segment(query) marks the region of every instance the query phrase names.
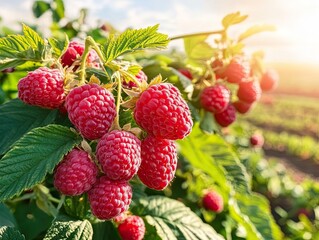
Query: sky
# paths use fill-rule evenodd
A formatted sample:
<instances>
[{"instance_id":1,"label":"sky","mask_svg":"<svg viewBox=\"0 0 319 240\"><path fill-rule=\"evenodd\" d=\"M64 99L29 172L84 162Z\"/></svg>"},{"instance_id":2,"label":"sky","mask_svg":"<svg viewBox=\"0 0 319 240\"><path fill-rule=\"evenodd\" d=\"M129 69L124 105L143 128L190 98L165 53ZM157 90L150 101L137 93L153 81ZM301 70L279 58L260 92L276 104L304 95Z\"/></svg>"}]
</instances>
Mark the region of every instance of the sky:
<instances>
[{"instance_id":1,"label":"sky","mask_svg":"<svg viewBox=\"0 0 319 240\"><path fill-rule=\"evenodd\" d=\"M171 37L176 35L206 31L220 30L221 26L221 20L226 14L239 11L249 16L244 23L233 27L234 34L242 32L247 28L254 25L270 24L275 26L277 30L273 32L268 32L257 35L246 41L248 51L263 50L266 55L265 61L276 62L300 62L319 65L319 33L317 25L319 21L319 0L313 0L231 0L172 0L168 1L162 0L101 0L97 1L91 0L82 1L76 0L65 0L66 10L66 16L73 19L78 15L79 9L84 7L89 9L89 16L88 20L93 26L104 21L110 22L115 27L120 30L130 27L136 28L145 27L159 23L161 32L166 33ZM0 14L2 18L2 24L15 25L17 20L34 24L35 20L32 15L31 8L34 0L12 0L1 3ZM49 16L44 16L39 23L44 26L49 26ZM182 42L177 41L169 46L181 46Z\"/></svg>"}]
</instances>

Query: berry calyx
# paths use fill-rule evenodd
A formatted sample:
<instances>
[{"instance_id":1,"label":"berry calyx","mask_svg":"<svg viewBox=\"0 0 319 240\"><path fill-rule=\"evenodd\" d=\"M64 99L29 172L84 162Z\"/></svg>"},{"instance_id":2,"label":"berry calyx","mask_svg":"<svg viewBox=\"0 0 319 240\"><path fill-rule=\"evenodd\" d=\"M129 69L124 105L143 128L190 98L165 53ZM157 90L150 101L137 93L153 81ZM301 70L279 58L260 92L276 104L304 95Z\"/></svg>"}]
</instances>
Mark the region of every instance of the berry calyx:
<instances>
[{"instance_id":1,"label":"berry calyx","mask_svg":"<svg viewBox=\"0 0 319 240\"><path fill-rule=\"evenodd\" d=\"M80 63L76 63L76 59L77 60L83 55L85 47L84 44L75 41L71 41L68 46L67 50L66 51L61 58L61 62L64 68L65 67L69 67L73 65L75 70L79 67ZM91 50L88 55L87 60L87 64L92 67L98 67L99 65L98 60L98 56L95 51Z\"/></svg>"},{"instance_id":2,"label":"berry calyx","mask_svg":"<svg viewBox=\"0 0 319 240\"><path fill-rule=\"evenodd\" d=\"M252 103L260 99L261 95L261 89L258 81L250 80L252 81L241 82L239 85L238 92L237 90L237 95L240 100L241 101L249 103Z\"/></svg>"},{"instance_id":3,"label":"berry calyx","mask_svg":"<svg viewBox=\"0 0 319 240\"><path fill-rule=\"evenodd\" d=\"M148 187L157 190L162 190L167 187L174 177L177 165L177 157L176 146L174 141L163 139L156 138L151 136L149 136L142 141L141 150L141 155L142 161L140 167L138 171L138 176L141 181Z\"/></svg>"},{"instance_id":4,"label":"berry calyx","mask_svg":"<svg viewBox=\"0 0 319 240\"><path fill-rule=\"evenodd\" d=\"M229 104L225 110L219 113L215 113L214 116L216 121L220 126L225 127L226 127L233 123L236 119L236 111L235 107L231 104Z\"/></svg>"},{"instance_id":5,"label":"berry calyx","mask_svg":"<svg viewBox=\"0 0 319 240\"><path fill-rule=\"evenodd\" d=\"M260 86L263 92L264 91L270 91L276 88L278 84L279 80L279 76L277 72L273 69L268 69L262 76L260 82Z\"/></svg>"},{"instance_id":6,"label":"berry calyx","mask_svg":"<svg viewBox=\"0 0 319 240\"><path fill-rule=\"evenodd\" d=\"M247 61L244 57L240 56L235 56L230 62L223 73L222 72L223 77L225 77L228 82L233 83L239 83L248 78L250 73L250 66L249 61Z\"/></svg>"},{"instance_id":7,"label":"berry calyx","mask_svg":"<svg viewBox=\"0 0 319 240\"><path fill-rule=\"evenodd\" d=\"M144 222L142 218L138 216L129 216L120 224L119 224L118 228L119 236L120 234L122 240L141 240L144 238L145 232L145 226Z\"/></svg>"},{"instance_id":8,"label":"berry calyx","mask_svg":"<svg viewBox=\"0 0 319 240\"><path fill-rule=\"evenodd\" d=\"M200 102L202 107L207 111L214 113L223 112L221 111L225 110L229 103L230 99L230 92L225 86L221 85L214 85L216 86L211 86L204 89L201 94L200 97Z\"/></svg>"},{"instance_id":9,"label":"berry calyx","mask_svg":"<svg viewBox=\"0 0 319 240\"><path fill-rule=\"evenodd\" d=\"M113 181L109 179L105 176L100 177L96 183L88 192L88 197L92 212L97 218L106 220L111 219L119 215L128 209L131 202L132 196L132 189L128 182L124 181Z\"/></svg>"},{"instance_id":10,"label":"berry calyx","mask_svg":"<svg viewBox=\"0 0 319 240\"><path fill-rule=\"evenodd\" d=\"M134 111L134 118L137 124L148 133L158 138L175 140L178 139L182 139L190 133L193 123L188 105L182 97L178 89L170 83L159 83L161 84L152 85L143 92L136 104Z\"/></svg>"},{"instance_id":11,"label":"berry calyx","mask_svg":"<svg viewBox=\"0 0 319 240\"><path fill-rule=\"evenodd\" d=\"M68 114L70 120L85 138L92 140L100 138L109 130L113 122L116 115L116 110L114 97L109 91L97 84L87 84L79 87L74 88L68 95L66 99L66 107Z\"/></svg>"},{"instance_id":12,"label":"berry calyx","mask_svg":"<svg viewBox=\"0 0 319 240\"><path fill-rule=\"evenodd\" d=\"M257 133L253 134L250 138L250 144L254 147L262 147L264 143L264 140L263 135L260 134L260 133Z\"/></svg>"},{"instance_id":13,"label":"berry calyx","mask_svg":"<svg viewBox=\"0 0 319 240\"><path fill-rule=\"evenodd\" d=\"M202 203L205 209L210 210L214 212L219 213L223 211L224 205L223 199L221 195L215 191L209 191L204 195L202 199Z\"/></svg>"},{"instance_id":14,"label":"berry calyx","mask_svg":"<svg viewBox=\"0 0 319 240\"><path fill-rule=\"evenodd\" d=\"M110 132L105 134L99 141L96 150L96 156L101 165L103 171L109 179L116 180L130 180L137 172L141 162L141 142L134 134L124 131L114 130Z\"/></svg>"},{"instance_id":15,"label":"berry calyx","mask_svg":"<svg viewBox=\"0 0 319 240\"><path fill-rule=\"evenodd\" d=\"M98 169L94 162L86 151L77 149L73 149L72 151L68 153L55 169L54 178L54 185L56 189L65 195L72 196L80 195L92 188L97 179Z\"/></svg>"},{"instance_id":16,"label":"berry calyx","mask_svg":"<svg viewBox=\"0 0 319 240\"><path fill-rule=\"evenodd\" d=\"M54 109L59 107L64 101L66 96L64 92L64 77L61 71L57 69L50 69L46 67L41 67L29 73L28 72L27 76L21 79L18 84L18 97L24 102L31 105L39 106L45 108Z\"/></svg>"}]
</instances>

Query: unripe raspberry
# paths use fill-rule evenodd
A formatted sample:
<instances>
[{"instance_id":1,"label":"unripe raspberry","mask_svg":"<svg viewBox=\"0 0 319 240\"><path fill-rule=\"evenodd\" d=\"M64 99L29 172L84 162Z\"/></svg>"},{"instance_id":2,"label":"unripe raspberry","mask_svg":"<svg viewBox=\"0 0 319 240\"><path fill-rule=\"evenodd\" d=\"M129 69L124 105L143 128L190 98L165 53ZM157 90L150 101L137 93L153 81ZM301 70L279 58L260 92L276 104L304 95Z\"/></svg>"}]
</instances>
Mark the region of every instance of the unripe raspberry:
<instances>
[{"instance_id":1,"label":"unripe raspberry","mask_svg":"<svg viewBox=\"0 0 319 240\"><path fill-rule=\"evenodd\" d=\"M249 112L254 106L256 104L252 103L249 103L241 101L237 101L233 103L232 103L235 108L236 109L238 113L245 114Z\"/></svg>"},{"instance_id":2,"label":"unripe raspberry","mask_svg":"<svg viewBox=\"0 0 319 240\"><path fill-rule=\"evenodd\" d=\"M222 196L218 193L214 191L210 191L203 196L202 201L204 208L205 208L214 212L219 213L223 211L224 205Z\"/></svg>"},{"instance_id":3,"label":"unripe raspberry","mask_svg":"<svg viewBox=\"0 0 319 240\"><path fill-rule=\"evenodd\" d=\"M69 67L73 64L75 65L75 68L73 69L77 69L80 64L79 63L75 64L74 63L77 59L83 55L85 47L84 44L75 41L71 41L66 51L61 58L62 65L65 67ZM98 56L94 50L91 50L88 55L87 60L87 64L92 67L99 67L98 58Z\"/></svg>"},{"instance_id":4,"label":"unripe raspberry","mask_svg":"<svg viewBox=\"0 0 319 240\"><path fill-rule=\"evenodd\" d=\"M275 89L277 86L279 81L279 77L278 72L273 69L271 69L267 71L262 75L260 82L260 86L263 92L264 91L269 91Z\"/></svg>"},{"instance_id":5,"label":"unripe raspberry","mask_svg":"<svg viewBox=\"0 0 319 240\"><path fill-rule=\"evenodd\" d=\"M254 147L262 147L264 143L264 139L262 135L258 133L253 134L250 138L250 144Z\"/></svg>"},{"instance_id":6,"label":"unripe raspberry","mask_svg":"<svg viewBox=\"0 0 319 240\"><path fill-rule=\"evenodd\" d=\"M41 67L33 71L28 73L27 76L21 79L18 84L18 97L24 102L28 104L52 109L57 108L64 102L66 96L64 92L64 78L62 73L57 69L50 69L46 67Z\"/></svg>"},{"instance_id":7,"label":"unripe raspberry","mask_svg":"<svg viewBox=\"0 0 319 240\"><path fill-rule=\"evenodd\" d=\"M231 104L229 104L225 110L219 113L214 114L215 119L218 124L223 127L226 127L233 123L236 119L236 111L235 107Z\"/></svg>"},{"instance_id":8,"label":"unripe raspberry","mask_svg":"<svg viewBox=\"0 0 319 240\"><path fill-rule=\"evenodd\" d=\"M249 103L252 103L260 99L261 95L261 89L258 81L256 81L252 80L252 81L241 82L239 85L238 92L237 90L237 95L240 100L241 101Z\"/></svg>"},{"instance_id":9,"label":"unripe raspberry","mask_svg":"<svg viewBox=\"0 0 319 240\"><path fill-rule=\"evenodd\" d=\"M138 74L135 76L138 81L142 83L143 82L147 82L148 78L146 74L141 70L140 70ZM132 81L126 82L127 81L123 81L123 86L129 89L132 89L133 87L137 87L137 84Z\"/></svg>"},{"instance_id":10,"label":"unripe raspberry","mask_svg":"<svg viewBox=\"0 0 319 240\"><path fill-rule=\"evenodd\" d=\"M92 160L88 153L83 150L75 149L68 153L56 168L54 175L54 184L55 188L63 194L71 196L80 195L89 190L97 180L98 168Z\"/></svg>"},{"instance_id":11,"label":"unripe raspberry","mask_svg":"<svg viewBox=\"0 0 319 240\"><path fill-rule=\"evenodd\" d=\"M116 110L114 97L109 91L97 84L88 84L78 87L74 88L68 95L66 99L66 107L70 120L80 132L84 137L91 140L101 138L104 134L108 132L113 122L116 115Z\"/></svg>"},{"instance_id":12,"label":"unripe raspberry","mask_svg":"<svg viewBox=\"0 0 319 240\"><path fill-rule=\"evenodd\" d=\"M115 181L109 180L106 176L102 176L102 177L98 179L95 185L88 191L88 195L89 201L93 215L100 219L106 220L111 219L119 215L128 209L131 202L132 196L132 189L128 182L124 181Z\"/></svg>"},{"instance_id":13,"label":"unripe raspberry","mask_svg":"<svg viewBox=\"0 0 319 240\"><path fill-rule=\"evenodd\" d=\"M119 224L118 228L119 236L120 234L122 240L141 240L144 238L145 232L145 226L144 222L142 218L138 216L130 216L124 220L125 221L120 224Z\"/></svg>"},{"instance_id":14,"label":"unripe raspberry","mask_svg":"<svg viewBox=\"0 0 319 240\"><path fill-rule=\"evenodd\" d=\"M226 109L229 103L230 99L230 92L225 86L221 85L215 85L206 88L203 90L200 96L200 102L202 107L206 110L210 112L215 113L221 112Z\"/></svg>"},{"instance_id":15,"label":"unripe raspberry","mask_svg":"<svg viewBox=\"0 0 319 240\"><path fill-rule=\"evenodd\" d=\"M230 62L223 73L223 75L229 83L239 83L248 78L250 73L250 66L249 61L248 61L244 58L241 56L235 56Z\"/></svg>"},{"instance_id":16,"label":"unripe raspberry","mask_svg":"<svg viewBox=\"0 0 319 240\"><path fill-rule=\"evenodd\" d=\"M182 139L190 133L193 124L189 108L187 104L176 87L169 83L161 83L156 85L152 85L142 93L136 104L134 112L134 116L136 123L144 129L148 133L158 138L169 139L171 140Z\"/></svg>"},{"instance_id":17,"label":"unripe raspberry","mask_svg":"<svg viewBox=\"0 0 319 240\"><path fill-rule=\"evenodd\" d=\"M193 79L192 73L186 68L185 68L178 69L179 72L186 77L191 80Z\"/></svg>"},{"instance_id":18,"label":"unripe raspberry","mask_svg":"<svg viewBox=\"0 0 319 240\"><path fill-rule=\"evenodd\" d=\"M141 141L133 134L125 131L115 130L105 134L99 141L96 150L96 156L101 165L102 169L108 178L114 180L124 180L128 181L136 174L141 162Z\"/></svg>"},{"instance_id":19,"label":"unripe raspberry","mask_svg":"<svg viewBox=\"0 0 319 240\"><path fill-rule=\"evenodd\" d=\"M162 190L167 187L174 177L177 165L177 157L176 146L174 142L169 140L156 138L151 136L149 136L142 141L141 154L142 162L140 167L138 171L138 176L141 181L148 187L157 190Z\"/></svg>"}]
</instances>

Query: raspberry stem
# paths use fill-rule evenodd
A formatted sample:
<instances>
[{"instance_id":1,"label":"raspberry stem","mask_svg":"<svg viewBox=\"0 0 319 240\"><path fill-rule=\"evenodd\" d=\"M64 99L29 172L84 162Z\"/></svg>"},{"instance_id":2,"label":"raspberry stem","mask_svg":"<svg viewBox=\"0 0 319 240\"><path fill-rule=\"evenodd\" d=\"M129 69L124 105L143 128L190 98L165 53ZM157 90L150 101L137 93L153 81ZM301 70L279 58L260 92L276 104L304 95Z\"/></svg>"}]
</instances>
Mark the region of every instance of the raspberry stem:
<instances>
[{"instance_id":1,"label":"raspberry stem","mask_svg":"<svg viewBox=\"0 0 319 240\"><path fill-rule=\"evenodd\" d=\"M213 31L203 32L190 34L178 35L174 37L172 37L171 36L170 41L175 40L191 37L208 35L212 35L223 34L225 30L219 30L217 31Z\"/></svg>"}]
</instances>

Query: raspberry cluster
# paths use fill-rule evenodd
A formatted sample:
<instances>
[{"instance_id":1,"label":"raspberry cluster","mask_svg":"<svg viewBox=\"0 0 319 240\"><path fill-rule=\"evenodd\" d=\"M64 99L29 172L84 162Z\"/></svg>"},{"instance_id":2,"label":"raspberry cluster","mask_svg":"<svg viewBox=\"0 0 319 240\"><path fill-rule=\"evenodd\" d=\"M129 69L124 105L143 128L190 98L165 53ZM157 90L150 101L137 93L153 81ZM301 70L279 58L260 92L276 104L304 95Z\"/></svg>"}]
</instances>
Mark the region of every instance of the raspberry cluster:
<instances>
[{"instance_id":1,"label":"raspberry cluster","mask_svg":"<svg viewBox=\"0 0 319 240\"><path fill-rule=\"evenodd\" d=\"M217 123L222 127L226 127L233 123L236 119L236 113L244 114L250 111L258 100L259 100L263 91L268 91L273 89L276 87L279 78L277 73L273 70L268 70L258 77L254 75L251 64L248 59L241 55L236 55L227 62L225 62L219 58L212 59L210 66L213 72L214 78L213 84L203 88L201 91L199 98L200 106L206 111L211 112L214 116ZM208 77L212 78L211 73Z\"/></svg>"}]
</instances>

